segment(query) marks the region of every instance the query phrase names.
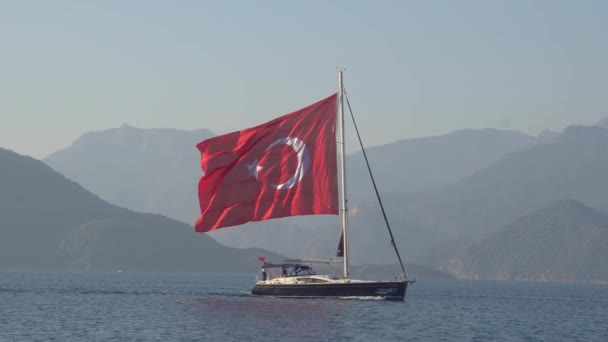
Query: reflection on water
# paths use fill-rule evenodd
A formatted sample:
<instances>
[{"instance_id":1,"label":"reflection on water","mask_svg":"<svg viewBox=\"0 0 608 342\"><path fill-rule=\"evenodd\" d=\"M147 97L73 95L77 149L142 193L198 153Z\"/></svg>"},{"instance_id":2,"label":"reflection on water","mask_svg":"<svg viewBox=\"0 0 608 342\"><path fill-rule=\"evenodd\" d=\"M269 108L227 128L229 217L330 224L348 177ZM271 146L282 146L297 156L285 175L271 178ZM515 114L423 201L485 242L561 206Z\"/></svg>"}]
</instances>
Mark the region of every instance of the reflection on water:
<instances>
[{"instance_id":1,"label":"reflection on water","mask_svg":"<svg viewBox=\"0 0 608 342\"><path fill-rule=\"evenodd\" d=\"M209 331L218 337L227 335L236 338L243 337L246 341L248 336L257 336L272 340L284 340L286 336L299 339L312 339L323 336L326 332L330 331L332 320L339 316L339 312L343 309L343 304L336 300L289 299L247 296L223 296L194 299L183 302L190 307L190 311L200 322L214 327Z\"/></svg>"}]
</instances>

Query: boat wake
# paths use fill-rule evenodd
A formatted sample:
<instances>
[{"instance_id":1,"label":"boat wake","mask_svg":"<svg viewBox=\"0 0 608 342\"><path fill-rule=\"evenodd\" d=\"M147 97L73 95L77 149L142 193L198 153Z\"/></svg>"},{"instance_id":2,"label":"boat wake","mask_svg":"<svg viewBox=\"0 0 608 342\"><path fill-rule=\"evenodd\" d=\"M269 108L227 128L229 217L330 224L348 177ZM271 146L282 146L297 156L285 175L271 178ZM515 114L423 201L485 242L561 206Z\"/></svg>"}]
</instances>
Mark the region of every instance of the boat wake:
<instances>
[{"instance_id":1,"label":"boat wake","mask_svg":"<svg viewBox=\"0 0 608 342\"><path fill-rule=\"evenodd\" d=\"M226 291L227 292L209 292L205 293L205 296L216 297L253 297L253 295L249 292L251 291L230 292Z\"/></svg>"},{"instance_id":2,"label":"boat wake","mask_svg":"<svg viewBox=\"0 0 608 342\"><path fill-rule=\"evenodd\" d=\"M346 296L344 297L338 297L339 299L356 300L362 300L381 301L385 299L386 298L379 296Z\"/></svg>"}]
</instances>

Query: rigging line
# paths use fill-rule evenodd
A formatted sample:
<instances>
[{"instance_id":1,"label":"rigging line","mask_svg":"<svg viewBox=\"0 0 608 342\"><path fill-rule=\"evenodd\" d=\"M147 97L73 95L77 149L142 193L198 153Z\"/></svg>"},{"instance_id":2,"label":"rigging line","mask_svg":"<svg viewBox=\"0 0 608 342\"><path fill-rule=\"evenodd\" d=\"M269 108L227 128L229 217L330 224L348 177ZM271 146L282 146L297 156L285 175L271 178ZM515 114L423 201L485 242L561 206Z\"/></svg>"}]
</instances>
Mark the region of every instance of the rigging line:
<instances>
[{"instance_id":1,"label":"rigging line","mask_svg":"<svg viewBox=\"0 0 608 342\"><path fill-rule=\"evenodd\" d=\"M401 268L406 279L407 277L403 263L400 254L396 245L392 231L384 208L373 174L366 153L353 113L351 107L346 90L343 90L346 101L353 123L362 151L373 185L386 225L388 229L391 240L390 243L394 248L400 264Z\"/></svg>"}]
</instances>

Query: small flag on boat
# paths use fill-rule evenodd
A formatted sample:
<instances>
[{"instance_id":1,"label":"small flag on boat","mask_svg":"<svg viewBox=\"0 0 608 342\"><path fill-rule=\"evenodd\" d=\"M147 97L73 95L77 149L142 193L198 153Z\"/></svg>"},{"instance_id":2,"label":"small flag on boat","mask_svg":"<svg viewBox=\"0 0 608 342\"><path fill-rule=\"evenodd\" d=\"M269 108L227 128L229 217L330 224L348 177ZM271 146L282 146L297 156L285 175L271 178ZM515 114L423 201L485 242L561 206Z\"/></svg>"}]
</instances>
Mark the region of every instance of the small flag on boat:
<instances>
[{"instance_id":1,"label":"small flag on boat","mask_svg":"<svg viewBox=\"0 0 608 342\"><path fill-rule=\"evenodd\" d=\"M196 146L201 153L201 164L204 174L198 183L198 191L201 214L194 225L197 232L208 232L219 228L238 225L250 222L297 215L338 214L337 156L336 135L336 115L337 93L311 105L258 126L219 136L201 142Z\"/></svg>"},{"instance_id":2,"label":"small flag on boat","mask_svg":"<svg viewBox=\"0 0 608 342\"><path fill-rule=\"evenodd\" d=\"M262 262L264 262L266 258L264 257L266 256L262 256L258 257L258 260Z\"/></svg>"}]
</instances>

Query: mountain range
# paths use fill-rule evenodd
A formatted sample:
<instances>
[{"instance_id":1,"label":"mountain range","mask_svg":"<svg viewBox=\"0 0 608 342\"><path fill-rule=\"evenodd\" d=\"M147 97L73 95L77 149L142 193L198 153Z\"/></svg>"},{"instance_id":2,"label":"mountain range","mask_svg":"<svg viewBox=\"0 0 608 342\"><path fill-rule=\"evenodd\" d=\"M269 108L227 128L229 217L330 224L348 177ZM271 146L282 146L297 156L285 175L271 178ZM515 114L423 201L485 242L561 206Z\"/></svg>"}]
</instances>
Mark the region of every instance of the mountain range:
<instances>
[{"instance_id":1,"label":"mountain range","mask_svg":"<svg viewBox=\"0 0 608 342\"><path fill-rule=\"evenodd\" d=\"M381 193L420 192L439 189L453 184L470 175L499 161L506 155L514 151L533 146L536 142L536 138L514 130L479 129L481 130L465 129L443 135L402 140L384 145L367 148L366 152ZM363 152L359 151L348 155L348 176L354 178L349 189L349 197L354 197L356 201L368 201L375 198L363 195L373 192L369 178L368 170L364 165Z\"/></svg>"},{"instance_id":2,"label":"mountain range","mask_svg":"<svg viewBox=\"0 0 608 342\"><path fill-rule=\"evenodd\" d=\"M198 198L195 191L201 171L199 154L195 147L200 140L213 136L212 132L204 129L189 131L170 129L140 129L124 124L120 128L82 134L68 149L56 152L44 159L47 164L103 199L118 206L141 212L158 213L190 224L198 211Z\"/></svg>"},{"instance_id":3,"label":"mountain range","mask_svg":"<svg viewBox=\"0 0 608 342\"><path fill-rule=\"evenodd\" d=\"M196 192L198 179L202 175L196 143L214 134L206 130L186 131L167 129L140 129L125 125L119 128L86 133L67 148L56 152L43 159L53 168L110 202L133 210L162 214L192 224L199 213ZM532 146L536 138L514 131L485 130L463 130L435 137L408 139L369 149L368 154L381 192L389 195L433 189L455 183L460 179L494 163L510 152ZM332 256L340 233L337 217L298 217L288 219L266 221L214 232L210 235L226 245L242 248L257 246L285 254L290 253L303 257ZM367 251L353 255L355 262L376 263L394 260L385 230L371 231L365 227L382 225L380 213L374 202L372 185L360 152L348 156L349 201L352 205L353 225L352 248ZM445 232L425 228L413 222L402 227L405 256L411 258L420 253L424 247L444 239ZM370 241L377 246L379 253L367 252Z\"/></svg>"},{"instance_id":4,"label":"mountain range","mask_svg":"<svg viewBox=\"0 0 608 342\"><path fill-rule=\"evenodd\" d=\"M608 222L608 216L575 200L561 200L512 222L503 229L472 245L462 252L452 257L444 269L461 278L470 279L485 279L571 282L575 281L594 282L608 282Z\"/></svg>"},{"instance_id":5,"label":"mountain range","mask_svg":"<svg viewBox=\"0 0 608 342\"><path fill-rule=\"evenodd\" d=\"M0 149L0 229L0 269L73 270L136 271L253 271L259 265L258 256L263 255L270 259L282 259L279 255L255 248L241 250L224 246L204 234L195 234L190 226L175 220L158 215L137 213L108 203L52 169L42 162L4 149Z\"/></svg>"},{"instance_id":6,"label":"mountain range","mask_svg":"<svg viewBox=\"0 0 608 342\"><path fill-rule=\"evenodd\" d=\"M284 256L258 248L239 249L224 246L205 234L195 233L192 226L157 214L139 213L110 204L55 171L40 161L0 148L0 237L0 270L60 270L83 271L151 271L174 272L255 272L259 266L259 257L264 256L267 261L283 261ZM449 274L420 265L408 264L412 277L447 278ZM384 276L397 274L398 266L384 266L379 272ZM363 266L353 268L354 273L358 272Z\"/></svg>"},{"instance_id":7,"label":"mountain range","mask_svg":"<svg viewBox=\"0 0 608 342\"><path fill-rule=\"evenodd\" d=\"M570 126L560 133L545 131L537 138L513 131L485 130L464 130L441 136L406 140L367 149L398 245L406 259L443 269L463 277L474 277L467 267L455 268L454 260L467 260L467 264L475 264L464 252L521 219L566 198L608 213L607 181L604 176L608 170L608 131L600 124L593 126ZM67 148L51 155L44 160L52 167L113 203L118 202L131 209L164 214L191 224L197 215L195 185L201 175L195 143L214 134L208 131L146 130L125 126L116 129L87 133ZM298 257L329 257L335 250L340 232L337 217L323 216L319 217L299 217L253 223L233 228L220 230L209 235L225 244L241 248L255 246ZM361 264L385 263L394 259L379 209L373 202L372 190L366 170L360 152L347 155L351 201L351 241L354 263ZM154 159L151 146L164 146L168 149ZM143 173L135 172L128 166L135 159ZM94 176L81 167L82 163L98 171ZM165 165L170 165L184 173L175 173ZM131 147L123 146L126 141L130 141ZM129 200L139 205L130 207ZM502 278L491 274L487 278ZM572 221L572 225L585 223ZM111 172L101 172L109 167Z\"/></svg>"},{"instance_id":8,"label":"mountain range","mask_svg":"<svg viewBox=\"0 0 608 342\"><path fill-rule=\"evenodd\" d=\"M455 236L465 235L473 239L478 239L498 230L515 219L528 214L561 199L574 199L603 211L608 211L608 130L595 126L569 126L552 143L542 143L511 153L492 166L474 173L452 186L423 194L414 198L403 196L393 202L401 204L399 212L404 216L423 226L441 228Z\"/></svg>"}]
</instances>

